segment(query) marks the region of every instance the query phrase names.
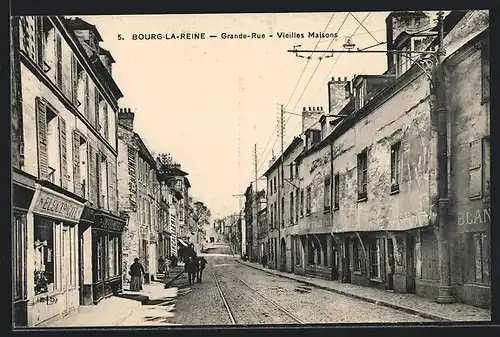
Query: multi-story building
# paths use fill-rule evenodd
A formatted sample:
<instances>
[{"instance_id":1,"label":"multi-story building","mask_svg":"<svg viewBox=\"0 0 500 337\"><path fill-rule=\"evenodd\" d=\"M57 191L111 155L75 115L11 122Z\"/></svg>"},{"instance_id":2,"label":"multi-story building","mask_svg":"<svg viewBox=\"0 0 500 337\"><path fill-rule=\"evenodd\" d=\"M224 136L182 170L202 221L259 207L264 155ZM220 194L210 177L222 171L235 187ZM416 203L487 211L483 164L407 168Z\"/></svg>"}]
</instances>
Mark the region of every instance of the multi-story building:
<instances>
[{"instance_id":1,"label":"multi-story building","mask_svg":"<svg viewBox=\"0 0 500 337\"><path fill-rule=\"evenodd\" d=\"M134 130L134 123L135 113L128 109L120 109L118 116L118 145L119 149L118 172L118 183L120 211L128 220L123 236L123 278L128 279L128 269L136 257L144 267L146 281L154 278L157 270L157 260L156 256L158 236L157 220L155 208L156 203L155 196L160 188L158 183L156 171L156 162L141 138Z\"/></svg>"},{"instance_id":2,"label":"multi-story building","mask_svg":"<svg viewBox=\"0 0 500 337\"><path fill-rule=\"evenodd\" d=\"M329 82L330 113L338 117L316 114L322 130L305 125L305 148L297 158L300 194L300 215L296 231L291 225L293 271L363 285L402 292L412 292L435 299L441 303L459 301L485 307L490 307L490 276L489 139L489 74L488 33L489 17L487 11L450 12L443 22L444 37L442 46L447 54L441 57L438 33L427 14L419 12L394 12L387 19L388 49L400 51L388 58L388 71L382 75L358 75L349 83L346 79ZM271 223L276 223L274 205L280 201L274 195L281 191L274 181L279 172L279 164L273 164L266 173L269 185L268 208ZM412 52L427 52L427 59L438 63L407 61L417 59ZM454 114L446 114L449 108Z\"/></svg>"},{"instance_id":3,"label":"multi-story building","mask_svg":"<svg viewBox=\"0 0 500 337\"><path fill-rule=\"evenodd\" d=\"M81 304L91 304L121 289L121 267L120 262L121 234L125 219L118 217L116 179L117 144L116 139L116 111L122 94L111 76L111 65L114 61L109 52L99 46L101 38L96 28L82 20L59 17L26 17L12 19L12 82L13 86L12 107L14 186L13 252L17 259L13 259L14 326L35 326L76 309Z\"/></svg>"},{"instance_id":4,"label":"multi-story building","mask_svg":"<svg viewBox=\"0 0 500 337\"><path fill-rule=\"evenodd\" d=\"M264 207L258 212L257 217L258 229L257 236L257 240L258 250L257 248L258 256L258 261L261 262L264 254L267 254L267 235L269 224L267 218L267 209L264 204Z\"/></svg>"}]
</instances>

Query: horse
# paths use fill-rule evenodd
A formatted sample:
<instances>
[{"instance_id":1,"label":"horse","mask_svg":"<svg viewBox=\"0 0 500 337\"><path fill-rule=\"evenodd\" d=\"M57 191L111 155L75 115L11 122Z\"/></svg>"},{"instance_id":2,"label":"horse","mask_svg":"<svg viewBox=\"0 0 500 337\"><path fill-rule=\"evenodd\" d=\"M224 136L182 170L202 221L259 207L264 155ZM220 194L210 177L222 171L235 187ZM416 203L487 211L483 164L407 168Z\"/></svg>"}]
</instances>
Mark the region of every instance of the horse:
<instances>
[{"instance_id":1,"label":"horse","mask_svg":"<svg viewBox=\"0 0 500 337\"><path fill-rule=\"evenodd\" d=\"M188 274L188 278L189 284L194 284L195 281L195 277L197 273L197 259L190 256L191 257L188 257L186 262L185 263L185 272L189 273Z\"/></svg>"}]
</instances>

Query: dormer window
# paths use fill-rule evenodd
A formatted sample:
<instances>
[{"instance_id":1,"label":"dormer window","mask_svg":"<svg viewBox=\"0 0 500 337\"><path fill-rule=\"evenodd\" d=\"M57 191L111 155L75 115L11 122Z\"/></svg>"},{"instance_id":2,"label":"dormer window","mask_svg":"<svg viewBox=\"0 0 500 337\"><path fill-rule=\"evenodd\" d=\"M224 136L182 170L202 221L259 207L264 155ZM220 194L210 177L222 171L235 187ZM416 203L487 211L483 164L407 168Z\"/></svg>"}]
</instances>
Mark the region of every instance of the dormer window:
<instances>
[{"instance_id":1,"label":"dormer window","mask_svg":"<svg viewBox=\"0 0 500 337\"><path fill-rule=\"evenodd\" d=\"M360 109L364 106L365 102L365 90L366 90L364 81L362 81L356 88L355 106L357 111L358 110Z\"/></svg>"},{"instance_id":2,"label":"dormer window","mask_svg":"<svg viewBox=\"0 0 500 337\"><path fill-rule=\"evenodd\" d=\"M87 42L90 48L95 51L97 50L98 43L94 33L91 31L89 31L88 40Z\"/></svg>"}]
</instances>

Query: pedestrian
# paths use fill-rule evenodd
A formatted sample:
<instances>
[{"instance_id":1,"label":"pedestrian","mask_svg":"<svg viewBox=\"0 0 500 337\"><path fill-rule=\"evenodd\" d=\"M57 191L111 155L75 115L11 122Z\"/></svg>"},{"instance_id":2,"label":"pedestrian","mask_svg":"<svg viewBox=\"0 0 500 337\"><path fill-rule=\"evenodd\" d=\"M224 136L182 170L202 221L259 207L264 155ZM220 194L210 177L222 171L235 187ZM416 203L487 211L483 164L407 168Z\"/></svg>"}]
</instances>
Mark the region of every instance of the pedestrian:
<instances>
[{"instance_id":1,"label":"pedestrian","mask_svg":"<svg viewBox=\"0 0 500 337\"><path fill-rule=\"evenodd\" d=\"M169 278L171 276L169 275L170 269L171 261L167 256L167 260L164 263L165 278Z\"/></svg>"},{"instance_id":2,"label":"pedestrian","mask_svg":"<svg viewBox=\"0 0 500 337\"><path fill-rule=\"evenodd\" d=\"M139 259L135 257L134 262L130 267L130 271L129 273L131 277L130 291L138 291L143 290L142 285L142 278L145 273L143 266L139 263Z\"/></svg>"},{"instance_id":3,"label":"pedestrian","mask_svg":"<svg viewBox=\"0 0 500 337\"><path fill-rule=\"evenodd\" d=\"M264 254L263 253L262 262L263 267L266 267L267 265L267 256L268 255Z\"/></svg>"},{"instance_id":4,"label":"pedestrian","mask_svg":"<svg viewBox=\"0 0 500 337\"><path fill-rule=\"evenodd\" d=\"M160 273L160 274L164 272L164 263L165 263L164 259L160 256L160 258L158 260L158 273Z\"/></svg>"},{"instance_id":5,"label":"pedestrian","mask_svg":"<svg viewBox=\"0 0 500 337\"><path fill-rule=\"evenodd\" d=\"M185 263L184 270L188 275L188 280L189 284L194 284L195 280L196 271L197 267L197 263L196 258L189 256L186 261Z\"/></svg>"},{"instance_id":6,"label":"pedestrian","mask_svg":"<svg viewBox=\"0 0 500 337\"><path fill-rule=\"evenodd\" d=\"M175 254L171 256L171 266L173 267L177 267L178 263L178 260Z\"/></svg>"},{"instance_id":7,"label":"pedestrian","mask_svg":"<svg viewBox=\"0 0 500 337\"><path fill-rule=\"evenodd\" d=\"M197 258L198 267L197 270L197 279L198 283L202 283L202 275L207 263L206 259L202 256Z\"/></svg>"}]
</instances>

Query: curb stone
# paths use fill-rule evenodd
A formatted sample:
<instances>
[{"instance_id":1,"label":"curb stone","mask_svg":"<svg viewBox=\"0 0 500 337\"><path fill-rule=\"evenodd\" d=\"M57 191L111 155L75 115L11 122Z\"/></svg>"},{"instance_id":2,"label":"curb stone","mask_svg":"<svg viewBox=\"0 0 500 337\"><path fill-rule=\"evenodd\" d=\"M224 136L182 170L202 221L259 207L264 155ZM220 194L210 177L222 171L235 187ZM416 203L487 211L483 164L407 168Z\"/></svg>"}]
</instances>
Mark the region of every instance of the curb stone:
<instances>
[{"instance_id":1,"label":"curb stone","mask_svg":"<svg viewBox=\"0 0 500 337\"><path fill-rule=\"evenodd\" d=\"M286 275L249 264L243 262L236 259L234 260L241 264L255 269L260 270L273 275L292 280L317 288L336 293L353 298L359 299L367 302L382 306L387 307L425 318L433 320L450 322L451 320L447 318L418 310L412 309L407 307L382 300L378 300L371 298L336 289L331 288L313 283L308 281L298 279L294 277Z\"/></svg>"}]
</instances>

